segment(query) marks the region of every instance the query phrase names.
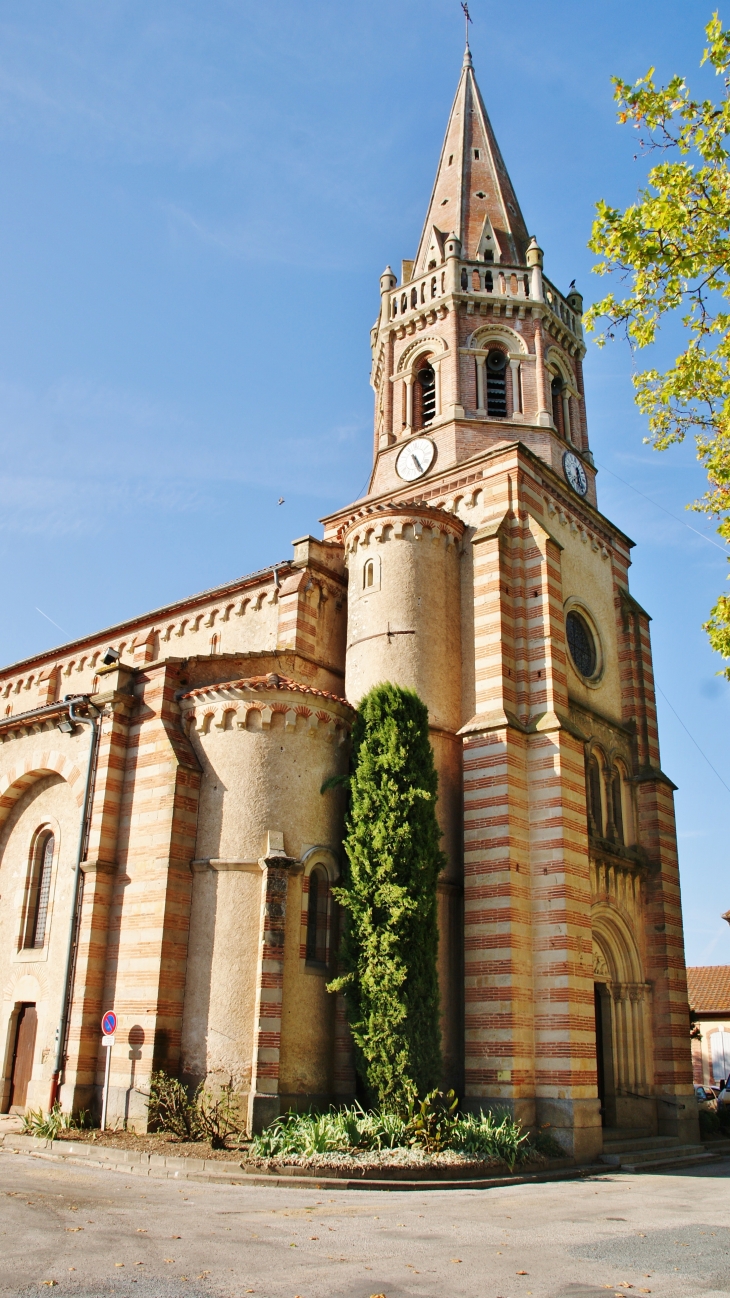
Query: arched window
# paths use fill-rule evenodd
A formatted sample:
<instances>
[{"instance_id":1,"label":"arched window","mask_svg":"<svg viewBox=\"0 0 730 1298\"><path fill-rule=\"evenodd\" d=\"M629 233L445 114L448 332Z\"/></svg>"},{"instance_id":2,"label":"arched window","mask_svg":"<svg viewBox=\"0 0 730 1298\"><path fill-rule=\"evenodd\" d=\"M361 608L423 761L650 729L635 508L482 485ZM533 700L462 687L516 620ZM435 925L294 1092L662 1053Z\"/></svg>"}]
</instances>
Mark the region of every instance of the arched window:
<instances>
[{"instance_id":1,"label":"arched window","mask_svg":"<svg viewBox=\"0 0 730 1298\"><path fill-rule=\"evenodd\" d=\"M588 807L590 820L594 833L600 836L604 834L602 801L601 792L601 774L598 759L592 755L588 764Z\"/></svg>"},{"instance_id":2,"label":"arched window","mask_svg":"<svg viewBox=\"0 0 730 1298\"><path fill-rule=\"evenodd\" d=\"M563 414L563 396L564 384L562 378L556 374L551 381L552 414L555 427L559 434L564 437L565 433Z\"/></svg>"},{"instance_id":3,"label":"arched window","mask_svg":"<svg viewBox=\"0 0 730 1298\"><path fill-rule=\"evenodd\" d=\"M613 821L617 842L621 845L625 845L625 839L622 800L622 784L620 772L617 770L613 773L611 785Z\"/></svg>"},{"instance_id":4,"label":"arched window","mask_svg":"<svg viewBox=\"0 0 730 1298\"><path fill-rule=\"evenodd\" d=\"M328 878L324 868L314 867L309 876L309 886L307 920L306 956L307 962L325 966L327 961L327 927L329 892Z\"/></svg>"},{"instance_id":5,"label":"arched window","mask_svg":"<svg viewBox=\"0 0 730 1298\"><path fill-rule=\"evenodd\" d=\"M487 414L493 417L500 418L507 418L506 377L507 357L502 351L494 349L489 351L486 360Z\"/></svg>"},{"instance_id":6,"label":"arched window","mask_svg":"<svg viewBox=\"0 0 730 1298\"><path fill-rule=\"evenodd\" d=\"M411 291L411 309L415 308L418 304L418 292L416 287L413 287Z\"/></svg>"},{"instance_id":7,"label":"arched window","mask_svg":"<svg viewBox=\"0 0 730 1298\"><path fill-rule=\"evenodd\" d=\"M574 663L579 673L586 678L593 677L596 671L597 657L595 641L586 621L580 614L572 610L567 613L566 624L566 631L569 650Z\"/></svg>"},{"instance_id":8,"label":"arched window","mask_svg":"<svg viewBox=\"0 0 730 1298\"><path fill-rule=\"evenodd\" d=\"M45 941L50 885L55 842L54 835L50 832L39 834L34 850L29 901L29 923L27 927L25 946L29 948L43 949Z\"/></svg>"},{"instance_id":9,"label":"arched window","mask_svg":"<svg viewBox=\"0 0 730 1298\"><path fill-rule=\"evenodd\" d=\"M374 581L374 561L370 559L365 562L363 573L363 588L373 587Z\"/></svg>"},{"instance_id":10,"label":"arched window","mask_svg":"<svg viewBox=\"0 0 730 1298\"><path fill-rule=\"evenodd\" d=\"M426 428L433 420L436 413L436 397L435 374L434 370L430 363L426 363L417 373L415 388L415 420L414 425L416 429Z\"/></svg>"}]
</instances>

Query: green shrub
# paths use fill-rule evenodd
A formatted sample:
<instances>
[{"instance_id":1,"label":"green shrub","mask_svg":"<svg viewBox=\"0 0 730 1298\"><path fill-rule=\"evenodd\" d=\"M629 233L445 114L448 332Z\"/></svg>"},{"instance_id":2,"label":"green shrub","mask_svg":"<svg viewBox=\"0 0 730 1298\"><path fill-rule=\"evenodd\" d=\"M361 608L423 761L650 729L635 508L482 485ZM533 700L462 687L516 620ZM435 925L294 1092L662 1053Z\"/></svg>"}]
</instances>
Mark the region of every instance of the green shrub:
<instances>
[{"instance_id":1,"label":"green shrub","mask_svg":"<svg viewBox=\"0 0 730 1298\"><path fill-rule=\"evenodd\" d=\"M369 1113L357 1104L322 1114L290 1113L278 1119L252 1141L250 1151L253 1156L267 1158L289 1155L309 1156L331 1152L347 1152L379 1150L405 1146L408 1142L408 1125L401 1115L394 1113Z\"/></svg>"},{"instance_id":2,"label":"green shrub","mask_svg":"<svg viewBox=\"0 0 730 1298\"><path fill-rule=\"evenodd\" d=\"M355 1046L357 1068L370 1097L378 1106L405 1113L418 1095L425 1096L438 1084L441 1068L438 983L436 962L438 941L436 883L445 859L439 847L440 833L436 817L437 779L429 737L427 708L414 692L385 683L374 688L361 702L354 726L349 810L344 843L347 860L342 886L333 891L347 915L340 955L343 974L330 984L330 991L343 990Z\"/></svg>"},{"instance_id":3,"label":"green shrub","mask_svg":"<svg viewBox=\"0 0 730 1298\"><path fill-rule=\"evenodd\" d=\"M201 1083L191 1097L188 1089L182 1082L161 1070L151 1075L148 1105L148 1123L150 1130L168 1132L182 1141L191 1142L209 1140L213 1149L225 1148L229 1139L233 1137L239 1138L243 1133L238 1106L238 1098L230 1085L223 1087L217 1096Z\"/></svg>"},{"instance_id":4,"label":"green shrub","mask_svg":"<svg viewBox=\"0 0 730 1298\"><path fill-rule=\"evenodd\" d=\"M75 1115L62 1112L59 1101L56 1101L50 1111L45 1114L41 1108L34 1110L30 1109L24 1114L22 1120L23 1124L22 1129L23 1133L47 1139L56 1139L61 1131L66 1130L87 1128L91 1126L90 1115L86 1110L81 1110Z\"/></svg>"},{"instance_id":5,"label":"green shrub","mask_svg":"<svg viewBox=\"0 0 730 1298\"><path fill-rule=\"evenodd\" d=\"M151 1131L167 1132L184 1141L194 1142L202 1139L203 1135L195 1098L191 1099L188 1088L176 1078L170 1076L162 1070L151 1074L148 1107L148 1126Z\"/></svg>"},{"instance_id":6,"label":"green shrub","mask_svg":"<svg viewBox=\"0 0 730 1298\"><path fill-rule=\"evenodd\" d=\"M528 1134L508 1113L494 1114L491 1110L486 1113L480 1111L478 1115L467 1113L459 1116L451 1141L451 1147L475 1159L485 1160L498 1159L506 1163L511 1171L517 1162L528 1158L531 1150Z\"/></svg>"},{"instance_id":7,"label":"green shrub","mask_svg":"<svg viewBox=\"0 0 730 1298\"><path fill-rule=\"evenodd\" d=\"M458 1098L452 1089L447 1094L434 1090L427 1095L413 1110L409 1123L410 1143L419 1146L428 1152L437 1152L452 1145L459 1121L456 1111L458 1106Z\"/></svg>"},{"instance_id":8,"label":"green shrub","mask_svg":"<svg viewBox=\"0 0 730 1298\"><path fill-rule=\"evenodd\" d=\"M290 1113L278 1119L251 1141L250 1154L258 1158L309 1157L319 1154L368 1152L417 1146L430 1154L450 1150L462 1153L475 1161L501 1160L511 1169L534 1153L536 1146L511 1115L487 1113L457 1115L455 1094L432 1092L418 1107L414 1107L408 1120L394 1111L367 1112L358 1105L331 1110L325 1114ZM537 1141L555 1143L551 1137L541 1135ZM553 1156L554 1150L545 1148L538 1151Z\"/></svg>"}]
</instances>

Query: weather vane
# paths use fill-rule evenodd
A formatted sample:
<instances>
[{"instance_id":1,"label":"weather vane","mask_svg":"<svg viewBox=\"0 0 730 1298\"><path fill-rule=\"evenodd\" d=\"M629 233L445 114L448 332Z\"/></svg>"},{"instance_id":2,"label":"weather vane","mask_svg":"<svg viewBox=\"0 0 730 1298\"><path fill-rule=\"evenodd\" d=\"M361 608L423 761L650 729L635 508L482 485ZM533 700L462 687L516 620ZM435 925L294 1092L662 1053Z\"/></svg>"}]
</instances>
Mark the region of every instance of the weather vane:
<instances>
[{"instance_id":1,"label":"weather vane","mask_svg":"<svg viewBox=\"0 0 730 1298\"><path fill-rule=\"evenodd\" d=\"M468 34L468 25L473 21L471 18L466 0L461 0L461 5L465 18L465 26L466 42L467 48L469 43Z\"/></svg>"}]
</instances>

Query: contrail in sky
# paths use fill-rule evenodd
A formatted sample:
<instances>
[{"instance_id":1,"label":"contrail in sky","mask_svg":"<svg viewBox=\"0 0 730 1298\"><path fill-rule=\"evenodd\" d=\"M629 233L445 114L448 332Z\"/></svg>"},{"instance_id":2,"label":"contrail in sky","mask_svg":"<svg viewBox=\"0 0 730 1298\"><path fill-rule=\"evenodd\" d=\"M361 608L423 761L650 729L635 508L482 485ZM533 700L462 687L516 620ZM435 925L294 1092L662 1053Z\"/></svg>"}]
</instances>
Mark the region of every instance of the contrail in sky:
<instances>
[{"instance_id":1,"label":"contrail in sky","mask_svg":"<svg viewBox=\"0 0 730 1298\"><path fill-rule=\"evenodd\" d=\"M63 628L56 622L41 610L38 606L34 606L38 612L48 620L61 631L63 635L67 634Z\"/></svg>"}]
</instances>

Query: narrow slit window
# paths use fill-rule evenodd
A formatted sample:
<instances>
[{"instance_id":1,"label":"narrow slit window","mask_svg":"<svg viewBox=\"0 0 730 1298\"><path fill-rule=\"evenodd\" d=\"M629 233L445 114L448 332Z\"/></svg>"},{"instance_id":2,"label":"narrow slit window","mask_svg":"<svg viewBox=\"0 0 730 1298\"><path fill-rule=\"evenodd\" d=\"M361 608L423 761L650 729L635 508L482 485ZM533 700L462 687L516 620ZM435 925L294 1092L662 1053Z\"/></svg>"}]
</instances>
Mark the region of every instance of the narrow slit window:
<instances>
[{"instance_id":1,"label":"narrow slit window","mask_svg":"<svg viewBox=\"0 0 730 1298\"><path fill-rule=\"evenodd\" d=\"M480 150L478 149L474 149L474 159L479 161L480 157Z\"/></svg>"},{"instance_id":2,"label":"narrow slit window","mask_svg":"<svg viewBox=\"0 0 730 1298\"><path fill-rule=\"evenodd\" d=\"M374 583L374 561L370 558L364 566L363 575L363 587L366 588L372 587Z\"/></svg>"},{"instance_id":3,"label":"narrow slit window","mask_svg":"<svg viewBox=\"0 0 730 1298\"><path fill-rule=\"evenodd\" d=\"M32 948L42 949L45 941L52 866L55 842L53 834L45 834L40 837L36 848L31 891L31 914L32 918L27 945Z\"/></svg>"},{"instance_id":4,"label":"narrow slit window","mask_svg":"<svg viewBox=\"0 0 730 1298\"><path fill-rule=\"evenodd\" d=\"M327 927L329 892L327 875L323 869L315 867L309 875L309 886L307 920L306 961L323 966L327 963Z\"/></svg>"}]
</instances>

